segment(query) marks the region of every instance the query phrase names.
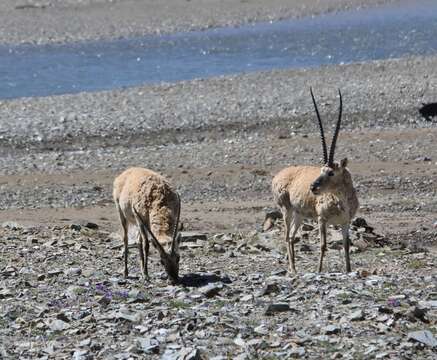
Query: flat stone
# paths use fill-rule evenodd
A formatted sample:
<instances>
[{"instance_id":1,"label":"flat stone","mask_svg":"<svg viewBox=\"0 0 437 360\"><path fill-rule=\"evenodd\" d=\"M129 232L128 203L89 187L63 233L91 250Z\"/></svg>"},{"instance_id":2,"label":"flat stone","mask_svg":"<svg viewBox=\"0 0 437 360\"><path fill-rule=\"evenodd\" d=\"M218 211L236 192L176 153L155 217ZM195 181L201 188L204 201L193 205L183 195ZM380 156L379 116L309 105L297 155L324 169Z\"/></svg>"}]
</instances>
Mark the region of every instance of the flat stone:
<instances>
[{"instance_id":1,"label":"flat stone","mask_svg":"<svg viewBox=\"0 0 437 360\"><path fill-rule=\"evenodd\" d=\"M53 331L62 331L67 329L70 328L70 325L62 320L57 319L52 321L51 321L46 325Z\"/></svg>"},{"instance_id":2,"label":"flat stone","mask_svg":"<svg viewBox=\"0 0 437 360\"><path fill-rule=\"evenodd\" d=\"M410 339L421 343L426 345L430 347L437 347L437 341L431 332L427 330L422 330L420 331L416 331L408 333L408 339Z\"/></svg>"},{"instance_id":3,"label":"flat stone","mask_svg":"<svg viewBox=\"0 0 437 360\"><path fill-rule=\"evenodd\" d=\"M52 270L48 271L47 275L50 277L52 277L62 274L63 272L62 270L54 269L56 270Z\"/></svg>"},{"instance_id":4,"label":"flat stone","mask_svg":"<svg viewBox=\"0 0 437 360\"><path fill-rule=\"evenodd\" d=\"M420 300L419 305L425 308L428 308L437 309L437 300L431 300L427 301L421 301Z\"/></svg>"},{"instance_id":5,"label":"flat stone","mask_svg":"<svg viewBox=\"0 0 437 360\"><path fill-rule=\"evenodd\" d=\"M0 299L5 299L11 297L15 296L14 295L14 291L13 293L12 289L5 288L0 290Z\"/></svg>"},{"instance_id":6,"label":"flat stone","mask_svg":"<svg viewBox=\"0 0 437 360\"><path fill-rule=\"evenodd\" d=\"M253 295L251 294L246 294L248 295L244 295L238 299L242 302L246 302L254 300L253 299Z\"/></svg>"},{"instance_id":7,"label":"flat stone","mask_svg":"<svg viewBox=\"0 0 437 360\"><path fill-rule=\"evenodd\" d=\"M352 321L361 321L365 319L365 315L363 311L364 310L358 310L354 312L349 316L349 320Z\"/></svg>"},{"instance_id":8,"label":"flat stone","mask_svg":"<svg viewBox=\"0 0 437 360\"><path fill-rule=\"evenodd\" d=\"M305 356L306 352L304 347L297 347L293 349L287 354L292 358L299 358L299 359Z\"/></svg>"},{"instance_id":9,"label":"flat stone","mask_svg":"<svg viewBox=\"0 0 437 360\"><path fill-rule=\"evenodd\" d=\"M80 275L82 271L81 270L80 268L70 268L65 270L64 269L64 274L68 276L75 276Z\"/></svg>"},{"instance_id":10,"label":"flat stone","mask_svg":"<svg viewBox=\"0 0 437 360\"><path fill-rule=\"evenodd\" d=\"M156 339L148 338L138 338L137 341L137 345L138 349L147 354L159 354L159 343Z\"/></svg>"},{"instance_id":11,"label":"flat stone","mask_svg":"<svg viewBox=\"0 0 437 360\"><path fill-rule=\"evenodd\" d=\"M198 240L205 241L207 240L207 234L198 232L191 231L193 232L187 231L183 231L185 232L180 232L181 236L181 241L184 242L194 242Z\"/></svg>"},{"instance_id":12,"label":"flat stone","mask_svg":"<svg viewBox=\"0 0 437 360\"><path fill-rule=\"evenodd\" d=\"M75 350L72 356L72 359L75 360L86 360L88 357L88 350L84 349L77 349L79 350Z\"/></svg>"}]
</instances>

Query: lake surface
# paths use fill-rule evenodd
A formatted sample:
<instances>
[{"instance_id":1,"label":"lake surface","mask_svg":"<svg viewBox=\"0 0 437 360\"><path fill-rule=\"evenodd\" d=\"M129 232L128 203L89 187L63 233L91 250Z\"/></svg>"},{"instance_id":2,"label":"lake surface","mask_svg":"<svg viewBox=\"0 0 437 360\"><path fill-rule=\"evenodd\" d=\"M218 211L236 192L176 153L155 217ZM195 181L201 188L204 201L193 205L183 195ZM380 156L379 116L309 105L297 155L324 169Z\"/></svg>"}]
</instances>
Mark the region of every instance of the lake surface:
<instances>
[{"instance_id":1,"label":"lake surface","mask_svg":"<svg viewBox=\"0 0 437 360\"><path fill-rule=\"evenodd\" d=\"M42 46L32 45L0 46L0 99L71 93L102 90L154 83L169 82L273 69L315 67L326 64L339 64L380 59L397 58L410 55L428 55L437 53L437 1L409 1L404 5L382 7L377 9L350 11L292 20L243 26L238 28L224 28L159 36L149 36L131 39Z\"/></svg>"}]
</instances>

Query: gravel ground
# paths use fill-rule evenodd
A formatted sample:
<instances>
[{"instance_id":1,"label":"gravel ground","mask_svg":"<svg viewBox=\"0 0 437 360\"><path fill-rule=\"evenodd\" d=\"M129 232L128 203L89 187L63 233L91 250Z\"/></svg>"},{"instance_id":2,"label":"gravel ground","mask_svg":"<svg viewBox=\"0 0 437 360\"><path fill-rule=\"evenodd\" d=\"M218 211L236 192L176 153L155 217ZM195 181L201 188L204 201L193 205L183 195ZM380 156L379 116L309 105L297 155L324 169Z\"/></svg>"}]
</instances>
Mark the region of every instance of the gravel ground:
<instances>
[{"instance_id":1,"label":"gravel ground","mask_svg":"<svg viewBox=\"0 0 437 360\"><path fill-rule=\"evenodd\" d=\"M175 180L187 206L186 220L198 230L225 229L232 232L234 224L248 231L260 218L248 219L242 212L253 214L264 206L271 206L270 179L280 168L290 164L318 163L320 156L320 148L312 106L308 93L309 85L314 87L324 119L331 122L337 111L336 87L341 87L344 95L344 121L339 143L339 156L348 156L361 199L362 210L381 219L381 227L389 227L391 233L396 234L403 221L395 222L385 215L393 210L399 218L406 210L417 223L409 222L404 232L413 232L418 225L433 226L436 188L432 179L436 176L437 149L435 142L435 124L421 118L418 112L420 101L431 102L437 97L436 74L437 57L420 57L302 70L277 71L103 92L4 101L0 111L2 182L0 186L0 220L14 220L18 210L22 220L59 223L64 216L60 213L47 217L45 208L94 208L96 213L87 215L97 221L104 216L106 225L114 230L117 222L112 210L111 191L112 179L126 167L136 165L149 167L168 175ZM239 214L234 208L210 219L201 215L202 222L191 220L199 207L212 208L228 207L231 202L249 202ZM42 209L38 212L22 213L26 209Z\"/></svg>"},{"instance_id":2,"label":"gravel ground","mask_svg":"<svg viewBox=\"0 0 437 360\"><path fill-rule=\"evenodd\" d=\"M13 44L20 43L39 43L66 42L126 37L148 34L165 33L223 26L234 26L245 23L300 17L348 9L355 9L400 1L395 0L307 0L303 2L298 0L269 0L268 2L260 0L182 0L178 1L170 0L4 0L0 2L0 42Z\"/></svg>"},{"instance_id":3,"label":"gravel ground","mask_svg":"<svg viewBox=\"0 0 437 360\"><path fill-rule=\"evenodd\" d=\"M85 226L37 228L22 228L9 225L0 229L1 254L8 257L0 266L0 339L0 357L27 359L35 358L78 359L106 358L121 359L277 359L281 358L332 359L435 359L437 346L437 278L435 253L416 246L403 246L363 241L379 237L366 227L356 228L352 237L354 244L352 258L354 273L342 274L343 258L337 242L332 242L325 261L326 273L314 273L318 255L317 232L312 225L307 225L302 233L304 240L297 245L297 264L300 274L290 277L285 273L286 261L283 251L278 251L275 239L280 238L279 228L266 233L234 234L217 234L206 239L202 234L184 235L182 245L181 285L170 286L153 251L151 262L151 283L138 279L138 255L135 247L131 253L129 265L133 276L126 280L120 276L122 260L120 238L115 234ZM331 237L338 233L331 229Z\"/></svg>"}]
</instances>

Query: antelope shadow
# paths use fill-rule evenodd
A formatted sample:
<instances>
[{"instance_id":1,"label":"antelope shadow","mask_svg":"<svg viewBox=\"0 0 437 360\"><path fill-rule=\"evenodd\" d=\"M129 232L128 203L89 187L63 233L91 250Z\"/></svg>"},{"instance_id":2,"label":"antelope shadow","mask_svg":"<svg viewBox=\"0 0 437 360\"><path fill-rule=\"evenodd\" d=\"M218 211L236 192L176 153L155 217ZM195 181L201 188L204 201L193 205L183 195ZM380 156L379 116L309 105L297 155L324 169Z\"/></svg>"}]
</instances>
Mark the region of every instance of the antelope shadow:
<instances>
[{"instance_id":1,"label":"antelope shadow","mask_svg":"<svg viewBox=\"0 0 437 360\"><path fill-rule=\"evenodd\" d=\"M201 287L213 283L222 282L220 283L228 284L232 282L228 276L219 276L215 274L207 273L190 273L183 276L179 278L178 284L187 287Z\"/></svg>"}]
</instances>

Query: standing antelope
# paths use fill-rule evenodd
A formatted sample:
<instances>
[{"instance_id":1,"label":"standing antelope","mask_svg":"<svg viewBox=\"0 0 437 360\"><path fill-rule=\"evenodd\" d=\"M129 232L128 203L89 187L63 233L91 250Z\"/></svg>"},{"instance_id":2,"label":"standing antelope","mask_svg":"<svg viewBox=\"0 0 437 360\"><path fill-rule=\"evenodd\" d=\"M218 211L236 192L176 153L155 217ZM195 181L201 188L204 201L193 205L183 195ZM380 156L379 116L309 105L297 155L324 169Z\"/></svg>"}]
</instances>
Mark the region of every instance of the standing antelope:
<instances>
[{"instance_id":1,"label":"standing antelope","mask_svg":"<svg viewBox=\"0 0 437 360\"><path fill-rule=\"evenodd\" d=\"M339 89L339 95L340 101L339 114L328 157L323 127L312 89L310 89L311 95L318 121L322 145L324 162L323 166L295 166L286 168L281 171L273 178L272 185L273 195L282 212L285 224L285 239L287 243L287 248L290 272L296 272L294 255L294 240L303 218L318 219L320 239L320 257L318 271L322 271L323 258L327 249L326 240L326 230L327 224L340 225L342 230L346 267L346 273L351 271L349 251L349 229L351 221L357 211L359 204L350 173L346 167L348 162L346 158L339 163L333 161L337 138L340 130L342 111L342 97Z\"/></svg>"},{"instance_id":2,"label":"standing antelope","mask_svg":"<svg viewBox=\"0 0 437 360\"><path fill-rule=\"evenodd\" d=\"M150 235L152 243L159 252L160 260L172 282L178 282L179 262L179 241L178 228L180 213L180 197L166 178L150 170L142 168L128 168L114 180L113 191L113 196L122 226L124 246L124 276L128 277L128 224L136 224L139 229L138 239L142 273L144 278L148 278L148 263L149 247L148 234ZM163 248L162 244L166 245L168 252Z\"/></svg>"}]
</instances>

